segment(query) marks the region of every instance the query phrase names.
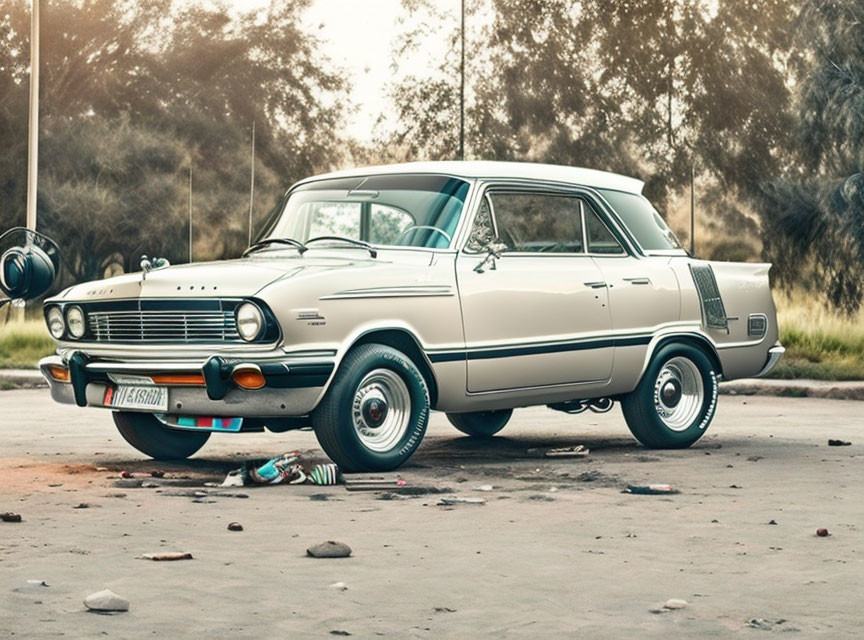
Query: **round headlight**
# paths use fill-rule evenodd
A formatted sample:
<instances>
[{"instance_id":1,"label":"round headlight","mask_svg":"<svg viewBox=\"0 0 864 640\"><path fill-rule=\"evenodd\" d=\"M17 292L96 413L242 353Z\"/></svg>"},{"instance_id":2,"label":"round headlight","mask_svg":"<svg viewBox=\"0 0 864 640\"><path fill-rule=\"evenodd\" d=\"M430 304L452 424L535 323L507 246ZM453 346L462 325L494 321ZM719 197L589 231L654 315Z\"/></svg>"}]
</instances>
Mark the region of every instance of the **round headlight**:
<instances>
[{"instance_id":1,"label":"round headlight","mask_svg":"<svg viewBox=\"0 0 864 640\"><path fill-rule=\"evenodd\" d=\"M47 314L47 322L49 331L52 336L53 337L58 340L62 338L65 332L65 324L62 312L59 307L55 306L50 308Z\"/></svg>"},{"instance_id":2,"label":"round headlight","mask_svg":"<svg viewBox=\"0 0 864 640\"><path fill-rule=\"evenodd\" d=\"M264 318L260 309L253 303L246 302L238 306L235 313L237 329L241 337L246 341L252 342L259 337L264 327Z\"/></svg>"},{"instance_id":3,"label":"round headlight","mask_svg":"<svg viewBox=\"0 0 864 640\"><path fill-rule=\"evenodd\" d=\"M82 309L78 306L72 306L67 309L66 314L66 324L69 334L74 338L79 339L84 336L86 327L85 322L85 317Z\"/></svg>"}]
</instances>

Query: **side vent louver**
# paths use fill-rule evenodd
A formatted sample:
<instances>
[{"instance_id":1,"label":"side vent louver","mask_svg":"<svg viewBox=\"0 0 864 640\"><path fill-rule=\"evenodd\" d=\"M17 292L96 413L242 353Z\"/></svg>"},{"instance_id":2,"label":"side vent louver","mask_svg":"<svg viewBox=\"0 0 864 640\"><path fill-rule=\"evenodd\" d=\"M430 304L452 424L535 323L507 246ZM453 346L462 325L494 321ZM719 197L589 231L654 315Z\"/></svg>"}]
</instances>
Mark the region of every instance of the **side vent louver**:
<instances>
[{"instance_id":1,"label":"side vent louver","mask_svg":"<svg viewBox=\"0 0 864 640\"><path fill-rule=\"evenodd\" d=\"M700 300L702 309L703 323L708 328L728 330L728 320L713 271L710 265L691 265L690 269Z\"/></svg>"}]
</instances>

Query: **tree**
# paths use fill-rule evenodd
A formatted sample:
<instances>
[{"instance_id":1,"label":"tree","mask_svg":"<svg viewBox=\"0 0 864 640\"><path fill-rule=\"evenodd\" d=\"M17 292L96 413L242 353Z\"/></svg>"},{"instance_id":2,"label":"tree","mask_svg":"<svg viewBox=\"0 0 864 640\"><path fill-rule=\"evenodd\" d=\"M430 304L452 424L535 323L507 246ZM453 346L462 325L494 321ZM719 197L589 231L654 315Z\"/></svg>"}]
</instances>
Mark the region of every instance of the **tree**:
<instances>
[{"instance_id":1,"label":"tree","mask_svg":"<svg viewBox=\"0 0 864 640\"><path fill-rule=\"evenodd\" d=\"M807 52L806 63L800 68L794 155L783 172L775 172L776 179L765 185L763 211L767 257L775 263L778 276L787 285L804 283L825 294L832 305L850 313L861 307L864 279L858 266L864 264L864 145L864 28L864 5L844 0L807 0L799 24L799 45Z\"/></svg>"}]
</instances>

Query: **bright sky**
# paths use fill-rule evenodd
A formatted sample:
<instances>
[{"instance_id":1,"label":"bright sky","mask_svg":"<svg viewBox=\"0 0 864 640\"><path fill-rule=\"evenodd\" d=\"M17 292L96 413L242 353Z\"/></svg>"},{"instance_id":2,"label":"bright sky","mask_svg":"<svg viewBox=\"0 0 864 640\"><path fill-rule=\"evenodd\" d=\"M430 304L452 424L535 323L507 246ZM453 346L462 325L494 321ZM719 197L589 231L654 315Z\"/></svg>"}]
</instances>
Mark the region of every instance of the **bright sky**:
<instances>
[{"instance_id":1,"label":"bright sky","mask_svg":"<svg viewBox=\"0 0 864 640\"><path fill-rule=\"evenodd\" d=\"M322 41L322 52L330 58L334 64L344 69L349 79L349 90L356 109L346 124L348 131L361 141L367 141L371 138L373 126L381 114L388 111L386 94L387 84L391 78L390 64L394 41L400 31L399 19L403 15L402 0L314 0L306 19L310 33L316 34ZM229 0L239 9L246 10L266 6L270 0ZM460 0L435 0L441 9L451 7L454 17L458 14ZM435 65L440 58L424 56L410 63Z\"/></svg>"}]
</instances>

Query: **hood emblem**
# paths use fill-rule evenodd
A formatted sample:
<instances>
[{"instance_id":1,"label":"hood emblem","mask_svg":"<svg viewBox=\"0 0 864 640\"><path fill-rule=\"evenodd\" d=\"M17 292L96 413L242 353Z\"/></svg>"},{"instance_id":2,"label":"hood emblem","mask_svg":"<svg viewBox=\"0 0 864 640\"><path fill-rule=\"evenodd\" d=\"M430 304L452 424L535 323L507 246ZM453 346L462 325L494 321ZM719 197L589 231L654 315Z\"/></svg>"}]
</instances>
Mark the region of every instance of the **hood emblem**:
<instances>
[{"instance_id":1,"label":"hood emblem","mask_svg":"<svg viewBox=\"0 0 864 640\"><path fill-rule=\"evenodd\" d=\"M142 255L140 262L140 266L142 271L142 282L147 280L146 279L147 274L154 270L165 268L171 265L167 258L155 258L150 259L147 255Z\"/></svg>"}]
</instances>

